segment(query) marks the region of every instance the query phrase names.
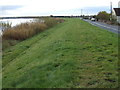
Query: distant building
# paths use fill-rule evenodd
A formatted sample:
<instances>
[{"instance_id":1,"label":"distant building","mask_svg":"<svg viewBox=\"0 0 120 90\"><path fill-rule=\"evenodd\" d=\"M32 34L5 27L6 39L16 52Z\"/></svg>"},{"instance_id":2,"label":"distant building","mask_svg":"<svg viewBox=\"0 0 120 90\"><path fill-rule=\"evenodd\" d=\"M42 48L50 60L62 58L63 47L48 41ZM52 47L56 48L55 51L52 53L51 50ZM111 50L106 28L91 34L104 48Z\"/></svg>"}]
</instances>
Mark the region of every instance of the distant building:
<instances>
[{"instance_id":1,"label":"distant building","mask_svg":"<svg viewBox=\"0 0 120 90\"><path fill-rule=\"evenodd\" d=\"M117 18L117 22L120 23L120 0L118 3L118 8L114 8Z\"/></svg>"},{"instance_id":2,"label":"distant building","mask_svg":"<svg viewBox=\"0 0 120 90\"><path fill-rule=\"evenodd\" d=\"M117 19L120 24L120 16L118 16ZM118 8L120 8L120 0L118 3ZM120 14L120 11L119 12Z\"/></svg>"},{"instance_id":3,"label":"distant building","mask_svg":"<svg viewBox=\"0 0 120 90\"><path fill-rule=\"evenodd\" d=\"M2 35L2 30L0 30L0 38Z\"/></svg>"},{"instance_id":4,"label":"distant building","mask_svg":"<svg viewBox=\"0 0 120 90\"><path fill-rule=\"evenodd\" d=\"M112 11L112 18L117 19L117 16L114 9Z\"/></svg>"}]
</instances>

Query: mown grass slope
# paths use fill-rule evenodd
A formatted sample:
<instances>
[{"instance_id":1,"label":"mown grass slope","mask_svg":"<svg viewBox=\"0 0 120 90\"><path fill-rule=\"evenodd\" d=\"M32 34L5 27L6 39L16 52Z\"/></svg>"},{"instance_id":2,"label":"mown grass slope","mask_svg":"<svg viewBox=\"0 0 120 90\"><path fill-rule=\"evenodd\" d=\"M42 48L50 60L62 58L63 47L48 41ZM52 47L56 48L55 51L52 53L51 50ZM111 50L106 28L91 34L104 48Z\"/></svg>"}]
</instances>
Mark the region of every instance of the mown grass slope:
<instances>
[{"instance_id":1,"label":"mown grass slope","mask_svg":"<svg viewBox=\"0 0 120 90\"><path fill-rule=\"evenodd\" d=\"M68 88L72 87L83 88L89 88L89 87L93 88L97 87L98 88L113 88L118 87L118 64L117 66L118 60L118 35L110 32L106 30L93 26L86 22L79 19L66 19L66 21L50 29L20 43L5 51L3 55L3 88L58 88Z\"/></svg>"}]
</instances>

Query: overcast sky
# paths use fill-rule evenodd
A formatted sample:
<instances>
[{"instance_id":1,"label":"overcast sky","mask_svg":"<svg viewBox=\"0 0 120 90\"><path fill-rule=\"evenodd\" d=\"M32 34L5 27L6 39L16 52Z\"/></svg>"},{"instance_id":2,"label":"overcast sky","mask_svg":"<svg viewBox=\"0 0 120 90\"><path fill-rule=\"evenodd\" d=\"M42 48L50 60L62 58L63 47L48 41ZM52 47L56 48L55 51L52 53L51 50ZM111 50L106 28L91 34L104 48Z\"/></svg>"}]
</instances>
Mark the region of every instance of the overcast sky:
<instances>
[{"instance_id":1,"label":"overcast sky","mask_svg":"<svg viewBox=\"0 0 120 90\"><path fill-rule=\"evenodd\" d=\"M114 3L113 4L113 8L114 8L118 7L118 3L120 0L0 0L0 16L41 16L45 15L43 16L54 15L81 15L81 8L82 10L82 14L83 14L87 15L86 14L90 15L92 14L96 14L100 11L105 11L110 12L110 2Z\"/></svg>"}]
</instances>

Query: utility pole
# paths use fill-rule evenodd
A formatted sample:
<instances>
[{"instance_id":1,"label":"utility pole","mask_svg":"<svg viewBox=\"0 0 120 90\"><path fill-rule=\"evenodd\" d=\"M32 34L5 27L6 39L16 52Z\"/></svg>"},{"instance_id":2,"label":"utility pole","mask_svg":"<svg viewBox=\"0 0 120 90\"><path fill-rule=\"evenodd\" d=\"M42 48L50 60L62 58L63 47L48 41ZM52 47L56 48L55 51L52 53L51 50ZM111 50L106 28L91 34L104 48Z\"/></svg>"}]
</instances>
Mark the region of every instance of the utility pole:
<instances>
[{"instance_id":1,"label":"utility pole","mask_svg":"<svg viewBox=\"0 0 120 90\"><path fill-rule=\"evenodd\" d=\"M112 2L110 2L110 20L112 20Z\"/></svg>"},{"instance_id":2,"label":"utility pole","mask_svg":"<svg viewBox=\"0 0 120 90\"><path fill-rule=\"evenodd\" d=\"M81 15L82 17L82 13L83 9L81 9Z\"/></svg>"}]
</instances>

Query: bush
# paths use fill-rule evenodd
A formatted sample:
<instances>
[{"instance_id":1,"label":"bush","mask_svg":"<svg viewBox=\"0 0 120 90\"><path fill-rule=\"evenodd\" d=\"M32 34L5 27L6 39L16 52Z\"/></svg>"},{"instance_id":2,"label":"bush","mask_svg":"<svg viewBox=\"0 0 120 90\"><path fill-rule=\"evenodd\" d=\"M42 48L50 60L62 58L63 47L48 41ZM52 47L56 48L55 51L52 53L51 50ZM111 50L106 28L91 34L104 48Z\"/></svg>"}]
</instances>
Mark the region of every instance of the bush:
<instances>
[{"instance_id":1,"label":"bush","mask_svg":"<svg viewBox=\"0 0 120 90\"><path fill-rule=\"evenodd\" d=\"M105 21L109 21L110 19L110 14L109 14L105 11L101 11L101 13L100 11L96 17L98 19Z\"/></svg>"}]
</instances>

